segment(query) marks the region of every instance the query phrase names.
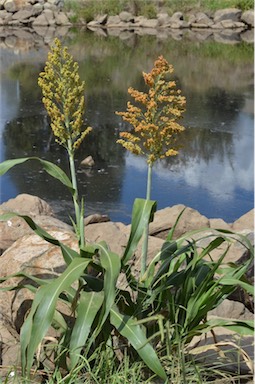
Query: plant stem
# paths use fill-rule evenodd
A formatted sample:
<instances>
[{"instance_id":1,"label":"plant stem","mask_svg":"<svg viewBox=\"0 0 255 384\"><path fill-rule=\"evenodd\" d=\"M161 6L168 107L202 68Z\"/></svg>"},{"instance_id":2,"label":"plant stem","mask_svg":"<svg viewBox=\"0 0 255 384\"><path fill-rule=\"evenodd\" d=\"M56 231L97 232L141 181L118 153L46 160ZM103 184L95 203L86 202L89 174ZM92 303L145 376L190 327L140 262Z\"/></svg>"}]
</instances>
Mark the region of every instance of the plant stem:
<instances>
[{"instance_id":1,"label":"plant stem","mask_svg":"<svg viewBox=\"0 0 255 384\"><path fill-rule=\"evenodd\" d=\"M77 181L75 168L74 157L74 152L71 139L68 139L68 147L67 149L68 151L70 168L72 185L74 190L74 193L72 194L74 205L75 210L76 226L76 231L78 235L79 239L79 244L82 248L85 244L84 228L83 217L81 217L81 210L79 204Z\"/></svg>"},{"instance_id":2,"label":"plant stem","mask_svg":"<svg viewBox=\"0 0 255 384\"><path fill-rule=\"evenodd\" d=\"M142 250L141 265L141 270L140 281L146 270L147 262L148 245L149 227L149 222L147 222L144 231L144 237ZM147 179L147 183L146 200L150 200L151 194L151 189L152 169L152 165L150 162L148 165Z\"/></svg>"}]
</instances>

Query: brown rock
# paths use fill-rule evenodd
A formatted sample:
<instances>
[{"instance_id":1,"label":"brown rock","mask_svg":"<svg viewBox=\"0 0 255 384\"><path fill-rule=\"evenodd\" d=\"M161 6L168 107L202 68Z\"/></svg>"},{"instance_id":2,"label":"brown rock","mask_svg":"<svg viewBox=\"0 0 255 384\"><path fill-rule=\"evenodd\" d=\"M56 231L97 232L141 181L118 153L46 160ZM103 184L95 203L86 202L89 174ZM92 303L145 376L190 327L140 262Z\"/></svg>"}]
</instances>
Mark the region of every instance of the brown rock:
<instances>
[{"instance_id":1,"label":"brown rock","mask_svg":"<svg viewBox=\"0 0 255 384\"><path fill-rule=\"evenodd\" d=\"M104 222L100 223L90 224L85 227L85 237L88 242L95 242L106 241L111 251L115 252L121 257L126 247L127 241L127 237L119 228L115 223L111 222Z\"/></svg>"},{"instance_id":2,"label":"brown rock","mask_svg":"<svg viewBox=\"0 0 255 384\"><path fill-rule=\"evenodd\" d=\"M154 217L154 222L150 223L150 227L149 231L150 235L156 236L165 239L169 231L174 225L176 221L178 216L185 207L185 209L178 223L175 231L174 238L177 238L189 231L202 228L209 226L209 221L206 217L202 215L197 211L193 209L180 204L157 211Z\"/></svg>"},{"instance_id":3,"label":"brown rock","mask_svg":"<svg viewBox=\"0 0 255 384\"><path fill-rule=\"evenodd\" d=\"M46 215L53 216L53 212L49 204L48 204L43 200L36 196L31 195L27 194L19 194L18 196L0 205L0 213L10 212L14 212L25 215Z\"/></svg>"},{"instance_id":4,"label":"brown rock","mask_svg":"<svg viewBox=\"0 0 255 384\"><path fill-rule=\"evenodd\" d=\"M0 277L7 276L18 272L23 271L31 275L35 275L42 278L47 278L54 277L64 270L66 266L60 248L45 241L35 234L24 236L16 241L12 246L5 251L1 257L1 266ZM0 301L0 313L3 313L10 318L17 329L22 325L25 313L30 306L33 295L28 289L22 289L16 292L12 291L1 292ZM50 235L62 242L73 249L78 250L77 239L72 232L58 231L49 231ZM29 282L29 279L24 279L17 277L13 277L1 284L1 287L15 286L22 281Z\"/></svg>"},{"instance_id":5,"label":"brown rock","mask_svg":"<svg viewBox=\"0 0 255 384\"><path fill-rule=\"evenodd\" d=\"M251 210L242 216L233 223L232 227L234 231L241 231L245 229L250 229L248 230L254 231L254 209Z\"/></svg>"}]
</instances>

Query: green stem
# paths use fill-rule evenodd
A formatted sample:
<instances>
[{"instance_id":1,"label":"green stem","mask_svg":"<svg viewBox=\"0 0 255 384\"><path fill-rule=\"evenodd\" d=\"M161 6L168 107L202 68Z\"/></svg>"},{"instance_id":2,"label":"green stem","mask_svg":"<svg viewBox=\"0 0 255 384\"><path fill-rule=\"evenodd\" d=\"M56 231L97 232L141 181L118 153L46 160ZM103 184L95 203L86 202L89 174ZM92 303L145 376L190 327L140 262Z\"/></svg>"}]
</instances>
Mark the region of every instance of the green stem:
<instances>
[{"instance_id":1,"label":"green stem","mask_svg":"<svg viewBox=\"0 0 255 384\"><path fill-rule=\"evenodd\" d=\"M73 197L73 201L75 210L76 226L76 231L78 235L79 239L79 243L82 248L85 245L84 226L84 221L82 216L81 218L81 211L79 204L77 181L75 168L74 157L74 152L71 139L68 139L68 151L70 168L72 185L74 190Z\"/></svg>"},{"instance_id":2,"label":"green stem","mask_svg":"<svg viewBox=\"0 0 255 384\"><path fill-rule=\"evenodd\" d=\"M146 270L147 262L148 244L149 230L149 222L148 222L145 227L144 231L144 235L142 251L141 264L141 273L140 278L142 281L142 276L143 276ZM151 190L152 170L152 164L148 164L147 181L147 187L146 196L146 200L150 200L151 196Z\"/></svg>"}]
</instances>

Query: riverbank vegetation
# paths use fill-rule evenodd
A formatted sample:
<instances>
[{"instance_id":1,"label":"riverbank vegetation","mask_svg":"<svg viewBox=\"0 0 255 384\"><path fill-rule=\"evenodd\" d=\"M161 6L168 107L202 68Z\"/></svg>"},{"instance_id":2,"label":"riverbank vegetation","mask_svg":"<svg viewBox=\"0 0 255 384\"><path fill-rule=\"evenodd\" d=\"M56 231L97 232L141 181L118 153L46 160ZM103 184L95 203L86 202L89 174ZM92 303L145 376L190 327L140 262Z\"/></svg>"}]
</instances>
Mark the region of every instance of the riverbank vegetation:
<instances>
[{"instance_id":1,"label":"riverbank vegetation","mask_svg":"<svg viewBox=\"0 0 255 384\"><path fill-rule=\"evenodd\" d=\"M217 0L213 1L207 0L182 0L181 2L178 0L114 0L82 0L77 2L72 0L65 0L65 6L66 10L72 10L77 17L82 18L88 22L92 20L97 15L106 13L110 15L115 15L124 10L129 11L136 16L142 15L148 18L152 18L156 17L157 13L164 11L169 13L170 15L177 11L186 12L196 9L198 11L214 11L219 9L235 7L243 10L254 9L254 0Z\"/></svg>"}]
</instances>

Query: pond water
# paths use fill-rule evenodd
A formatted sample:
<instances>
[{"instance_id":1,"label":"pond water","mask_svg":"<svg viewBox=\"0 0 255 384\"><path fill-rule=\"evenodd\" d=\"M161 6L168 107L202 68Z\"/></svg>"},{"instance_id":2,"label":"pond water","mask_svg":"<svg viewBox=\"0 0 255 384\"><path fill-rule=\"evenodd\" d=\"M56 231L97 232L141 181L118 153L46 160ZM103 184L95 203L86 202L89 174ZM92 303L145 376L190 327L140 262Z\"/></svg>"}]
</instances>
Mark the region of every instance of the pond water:
<instances>
[{"instance_id":1,"label":"pond water","mask_svg":"<svg viewBox=\"0 0 255 384\"><path fill-rule=\"evenodd\" d=\"M182 148L178 156L158 163L153 170L152 199L157 200L158 209L177 204L184 204L193 208L210 218L217 217L231 223L253 207L254 185L254 167L253 52L253 45L245 43L228 45L210 41L196 42L185 39L178 41L170 38L161 40L154 36L131 35L125 40L112 36L97 36L87 31L69 34L62 40L79 63L81 77L86 83L86 124L94 128L77 153L76 162L80 192L85 198L85 214L97 213L106 214L114 221L130 222L133 202L136 197L146 197L146 160L127 153L116 141L120 131L126 127L115 111L125 111L128 98L127 88L131 86L143 90L142 71L149 72L156 58L161 54L175 67L174 77L187 99L187 110L182 123L186 128L182 138ZM41 94L37 82L38 73L43 69L49 47L45 45L14 49L2 45L0 49L1 59L1 118L0 122L1 144L0 160L30 156L38 156L56 163L68 172L68 164L65 151L55 143L50 130L45 110L41 102ZM59 183L43 172L34 161L15 168L1 178L1 203L21 193L29 193L40 196L52 205L57 215L66 221L72 212L71 196ZM95 166L89 170L80 166L81 160L91 154L95 161Z\"/></svg>"}]
</instances>

